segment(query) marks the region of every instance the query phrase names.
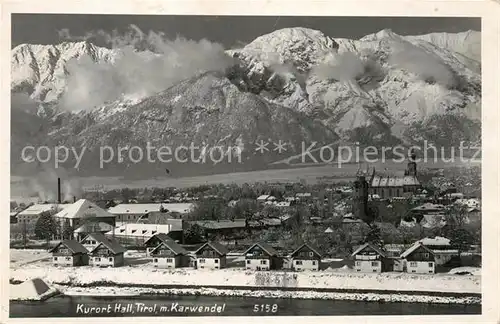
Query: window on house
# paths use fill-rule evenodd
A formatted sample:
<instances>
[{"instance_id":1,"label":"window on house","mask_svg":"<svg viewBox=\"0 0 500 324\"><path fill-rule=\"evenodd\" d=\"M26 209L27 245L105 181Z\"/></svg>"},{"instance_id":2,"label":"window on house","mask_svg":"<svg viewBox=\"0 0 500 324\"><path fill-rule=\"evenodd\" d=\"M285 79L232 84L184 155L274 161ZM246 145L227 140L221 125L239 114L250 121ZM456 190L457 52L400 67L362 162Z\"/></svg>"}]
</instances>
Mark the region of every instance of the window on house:
<instances>
[{"instance_id":1,"label":"window on house","mask_svg":"<svg viewBox=\"0 0 500 324\"><path fill-rule=\"evenodd\" d=\"M152 234L155 234L157 231L156 230L152 230Z\"/></svg>"},{"instance_id":2,"label":"window on house","mask_svg":"<svg viewBox=\"0 0 500 324\"><path fill-rule=\"evenodd\" d=\"M121 229L120 232L121 233L125 232L125 229Z\"/></svg>"},{"instance_id":3,"label":"window on house","mask_svg":"<svg viewBox=\"0 0 500 324\"><path fill-rule=\"evenodd\" d=\"M410 262L410 267L416 267L417 266L417 262Z\"/></svg>"},{"instance_id":4,"label":"window on house","mask_svg":"<svg viewBox=\"0 0 500 324\"><path fill-rule=\"evenodd\" d=\"M428 258L429 257L429 253L424 253L424 258Z\"/></svg>"},{"instance_id":5,"label":"window on house","mask_svg":"<svg viewBox=\"0 0 500 324\"><path fill-rule=\"evenodd\" d=\"M262 260L261 259L260 264L266 265L264 264L267 264L267 260Z\"/></svg>"},{"instance_id":6,"label":"window on house","mask_svg":"<svg viewBox=\"0 0 500 324\"><path fill-rule=\"evenodd\" d=\"M132 230L131 232L132 234L136 233L137 230Z\"/></svg>"},{"instance_id":7,"label":"window on house","mask_svg":"<svg viewBox=\"0 0 500 324\"><path fill-rule=\"evenodd\" d=\"M246 260L246 263L249 264L251 263L251 260Z\"/></svg>"},{"instance_id":8,"label":"window on house","mask_svg":"<svg viewBox=\"0 0 500 324\"><path fill-rule=\"evenodd\" d=\"M302 261L300 260L298 260L294 263L297 265L302 265Z\"/></svg>"},{"instance_id":9,"label":"window on house","mask_svg":"<svg viewBox=\"0 0 500 324\"><path fill-rule=\"evenodd\" d=\"M205 263L205 259L199 259L199 263Z\"/></svg>"},{"instance_id":10,"label":"window on house","mask_svg":"<svg viewBox=\"0 0 500 324\"><path fill-rule=\"evenodd\" d=\"M428 265L429 267L433 267L434 264L431 262L429 262Z\"/></svg>"},{"instance_id":11,"label":"window on house","mask_svg":"<svg viewBox=\"0 0 500 324\"><path fill-rule=\"evenodd\" d=\"M374 261L376 262L371 262L371 266L374 267L378 267L379 265L378 261Z\"/></svg>"},{"instance_id":12,"label":"window on house","mask_svg":"<svg viewBox=\"0 0 500 324\"><path fill-rule=\"evenodd\" d=\"M166 261L168 263L172 263L173 261L173 259L171 258L167 258Z\"/></svg>"},{"instance_id":13,"label":"window on house","mask_svg":"<svg viewBox=\"0 0 500 324\"><path fill-rule=\"evenodd\" d=\"M219 261L219 259L215 259L214 262L215 263L217 264Z\"/></svg>"},{"instance_id":14,"label":"window on house","mask_svg":"<svg viewBox=\"0 0 500 324\"><path fill-rule=\"evenodd\" d=\"M356 261L355 264L356 266L360 266L361 264L361 262L360 261Z\"/></svg>"},{"instance_id":15,"label":"window on house","mask_svg":"<svg viewBox=\"0 0 500 324\"><path fill-rule=\"evenodd\" d=\"M148 230L142 230L142 234L145 234L147 231Z\"/></svg>"},{"instance_id":16,"label":"window on house","mask_svg":"<svg viewBox=\"0 0 500 324\"><path fill-rule=\"evenodd\" d=\"M97 257L93 260L97 261L101 261L101 258Z\"/></svg>"},{"instance_id":17,"label":"window on house","mask_svg":"<svg viewBox=\"0 0 500 324\"><path fill-rule=\"evenodd\" d=\"M158 261L157 257L156 259L155 257L153 261L155 262L153 263L155 263L159 262Z\"/></svg>"},{"instance_id":18,"label":"window on house","mask_svg":"<svg viewBox=\"0 0 500 324\"><path fill-rule=\"evenodd\" d=\"M373 269L373 272L377 272L377 270L375 269Z\"/></svg>"},{"instance_id":19,"label":"window on house","mask_svg":"<svg viewBox=\"0 0 500 324\"><path fill-rule=\"evenodd\" d=\"M312 262L312 265L316 265L316 261L314 259Z\"/></svg>"},{"instance_id":20,"label":"window on house","mask_svg":"<svg viewBox=\"0 0 500 324\"><path fill-rule=\"evenodd\" d=\"M417 271L415 270L410 271L413 273L414 273Z\"/></svg>"},{"instance_id":21,"label":"window on house","mask_svg":"<svg viewBox=\"0 0 500 324\"><path fill-rule=\"evenodd\" d=\"M312 257L314 256L314 253L313 252L309 252L309 256Z\"/></svg>"},{"instance_id":22,"label":"window on house","mask_svg":"<svg viewBox=\"0 0 500 324\"><path fill-rule=\"evenodd\" d=\"M113 260L114 259L110 257L109 260L109 262L112 262Z\"/></svg>"},{"instance_id":23,"label":"window on house","mask_svg":"<svg viewBox=\"0 0 500 324\"><path fill-rule=\"evenodd\" d=\"M53 260L56 261L59 259L56 257L54 257Z\"/></svg>"},{"instance_id":24,"label":"window on house","mask_svg":"<svg viewBox=\"0 0 500 324\"><path fill-rule=\"evenodd\" d=\"M68 261L71 260L71 257L67 256L68 257L64 257L66 258L64 259Z\"/></svg>"}]
</instances>

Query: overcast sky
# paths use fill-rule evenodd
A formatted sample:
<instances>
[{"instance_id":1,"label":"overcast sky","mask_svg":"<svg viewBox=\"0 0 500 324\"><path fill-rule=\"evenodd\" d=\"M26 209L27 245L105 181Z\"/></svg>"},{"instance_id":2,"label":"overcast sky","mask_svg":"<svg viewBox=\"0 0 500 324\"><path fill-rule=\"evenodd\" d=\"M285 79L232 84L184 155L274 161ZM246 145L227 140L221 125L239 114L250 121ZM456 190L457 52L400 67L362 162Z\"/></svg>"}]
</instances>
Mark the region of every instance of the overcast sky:
<instances>
[{"instance_id":1,"label":"overcast sky","mask_svg":"<svg viewBox=\"0 0 500 324\"><path fill-rule=\"evenodd\" d=\"M128 26L132 24L137 26L144 32L152 31L165 33L169 38L174 38L179 35L189 39L198 40L205 38L211 41L221 43L227 48L248 43L257 37L275 30L288 27L304 27L320 30L330 37L351 38L358 38L388 28L401 35L414 35L435 32L457 32L466 31L470 29L480 31L481 25L480 18L404 17L287 17L215 16L179 16L139 15L68 15L46 14L12 14L12 47L22 43L51 44L62 42L57 32L62 29L68 29L72 35L80 36L90 31L101 30L111 32L112 30L125 31Z\"/></svg>"}]
</instances>

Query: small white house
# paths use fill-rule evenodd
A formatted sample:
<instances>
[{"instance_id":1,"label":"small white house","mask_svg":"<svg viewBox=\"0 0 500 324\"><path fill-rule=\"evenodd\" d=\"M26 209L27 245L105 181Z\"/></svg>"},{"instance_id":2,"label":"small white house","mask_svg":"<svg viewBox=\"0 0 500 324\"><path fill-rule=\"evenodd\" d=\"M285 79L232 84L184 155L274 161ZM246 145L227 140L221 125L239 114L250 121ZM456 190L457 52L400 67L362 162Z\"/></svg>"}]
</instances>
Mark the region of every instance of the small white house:
<instances>
[{"instance_id":1,"label":"small white house","mask_svg":"<svg viewBox=\"0 0 500 324\"><path fill-rule=\"evenodd\" d=\"M201 269L221 269L226 267L226 256L228 252L229 252L227 248L220 244L215 242L207 242L200 247L195 253L196 257L196 262L195 267Z\"/></svg>"},{"instance_id":2,"label":"small white house","mask_svg":"<svg viewBox=\"0 0 500 324\"><path fill-rule=\"evenodd\" d=\"M109 266L113 267L124 266L124 254L127 250L115 240L107 240L102 242L91 251L89 253L90 258L88 263L93 266L98 266L105 267Z\"/></svg>"},{"instance_id":3,"label":"small white house","mask_svg":"<svg viewBox=\"0 0 500 324\"><path fill-rule=\"evenodd\" d=\"M304 244L298 248L291 254L292 260L292 269L298 271L302 271L306 270L313 271L319 271L320 267L322 256L318 251L307 244Z\"/></svg>"},{"instance_id":4,"label":"small white house","mask_svg":"<svg viewBox=\"0 0 500 324\"><path fill-rule=\"evenodd\" d=\"M357 250L353 252L352 256L355 262L354 269L358 272L374 273L373 272L379 273L387 269L387 264L386 253L382 249L375 245L370 243L366 243L360 246Z\"/></svg>"},{"instance_id":5,"label":"small white house","mask_svg":"<svg viewBox=\"0 0 500 324\"><path fill-rule=\"evenodd\" d=\"M405 260L406 268L406 272L410 273L431 274L435 274L435 257L434 252L425 246L421 242L417 242L404 252L400 257Z\"/></svg>"},{"instance_id":6,"label":"small white house","mask_svg":"<svg viewBox=\"0 0 500 324\"><path fill-rule=\"evenodd\" d=\"M170 239L162 241L155 249L151 250L150 255L153 260L153 266L161 268L177 268L182 267L189 263L189 255L188 251L178 244Z\"/></svg>"}]
</instances>

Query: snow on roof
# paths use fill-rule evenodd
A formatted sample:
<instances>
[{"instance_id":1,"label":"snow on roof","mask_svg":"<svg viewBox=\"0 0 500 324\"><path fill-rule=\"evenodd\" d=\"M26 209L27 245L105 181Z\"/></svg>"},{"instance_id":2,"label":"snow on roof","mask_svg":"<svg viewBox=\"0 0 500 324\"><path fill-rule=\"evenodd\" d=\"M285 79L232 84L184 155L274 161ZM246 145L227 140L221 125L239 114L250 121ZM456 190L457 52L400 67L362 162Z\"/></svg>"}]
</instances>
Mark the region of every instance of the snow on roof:
<instances>
[{"instance_id":1,"label":"snow on roof","mask_svg":"<svg viewBox=\"0 0 500 324\"><path fill-rule=\"evenodd\" d=\"M81 233L106 232L111 231L114 227L104 222L90 222L82 225L76 229L75 228L74 233Z\"/></svg>"},{"instance_id":2,"label":"snow on roof","mask_svg":"<svg viewBox=\"0 0 500 324\"><path fill-rule=\"evenodd\" d=\"M62 218L76 219L89 218L112 217L116 216L101 208L94 203L86 199L80 199L55 215L55 217Z\"/></svg>"},{"instance_id":3,"label":"snow on roof","mask_svg":"<svg viewBox=\"0 0 500 324\"><path fill-rule=\"evenodd\" d=\"M441 204L425 203L421 205L412 209L413 211L417 211L434 210L440 210L444 209L444 205Z\"/></svg>"},{"instance_id":4,"label":"snow on roof","mask_svg":"<svg viewBox=\"0 0 500 324\"><path fill-rule=\"evenodd\" d=\"M437 236L433 238L424 238L418 241L424 245L435 246L439 245L442 246L446 246L450 245L450 240L446 238Z\"/></svg>"},{"instance_id":5,"label":"snow on roof","mask_svg":"<svg viewBox=\"0 0 500 324\"><path fill-rule=\"evenodd\" d=\"M369 243L366 243L362 245L357 249L353 252L351 256L355 256L366 248L369 247L371 248L380 255L380 256L385 257L385 253L382 249L378 247L373 244Z\"/></svg>"},{"instance_id":6,"label":"snow on roof","mask_svg":"<svg viewBox=\"0 0 500 324\"><path fill-rule=\"evenodd\" d=\"M24 216L25 215L37 215L46 212L52 211L56 212L62 210L63 210L69 206L66 204L35 204L20 212L18 215Z\"/></svg>"},{"instance_id":7,"label":"snow on roof","mask_svg":"<svg viewBox=\"0 0 500 324\"><path fill-rule=\"evenodd\" d=\"M407 257L415 251L420 248L422 248L428 252L434 254L434 252L421 243L420 242L416 242L416 243L406 250L406 251L402 253L400 257L402 258L406 258Z\"/></svg>"},{"instance_id":8,"label":"snow on roof","mask_svg":"<svg viewBox=\"0 0 500 324\"><path fill-rule=\"evenodd\" d=\"M329 227L323 232L326 233L331 233L334 231Z\"/></svg>"},{"instance_id":9,"label":"snow on roof","mask_svg":"<svg viewBox=\"0 0 500 324\"><path fill-rule=\"evenodd\" d=\"M18 285L10 285L10 294L9 298L13 300L41 300L49 296L46 296L51 293L55 293L55 289L48 286L42 279L38 278L33 278L35 279L28 280Z\"/></svg>"},{"instance_id":10,"label":"snow on roof","mask_svg":"<svg viewBox=\"0 0 500 324\"><path fill-rule=\"evenodd\" d=\"M155 203L153 204L119 204L115 206L108 209L109 212L113 214L141 214L150 212L155 211L160 211L161 206L168 211L175 212L183 214L188 213L194 208L194 203Z\"/></svg>"},{"instance_id":11,"label":"snow on roof","mask_svg":"<svg viewBox=\"0 0 500 324\"><path fill-rule=\"evenodd\" d=\"M262 195L258 197L257 200L266 200L271 196L267 195Z\"/></svg>"}]
</instances>

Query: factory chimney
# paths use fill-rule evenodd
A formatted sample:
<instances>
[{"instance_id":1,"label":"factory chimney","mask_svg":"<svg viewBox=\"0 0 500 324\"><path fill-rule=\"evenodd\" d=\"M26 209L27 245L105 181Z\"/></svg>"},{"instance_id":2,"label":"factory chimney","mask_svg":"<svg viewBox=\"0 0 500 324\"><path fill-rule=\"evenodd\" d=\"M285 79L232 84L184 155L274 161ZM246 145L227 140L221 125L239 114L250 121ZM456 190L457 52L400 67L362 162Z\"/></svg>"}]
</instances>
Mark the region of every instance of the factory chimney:
<instances>
[{"instance_id":1,"label":"factory chimney","mask_svg":"<svg viewBox=\"0 0 500 324\"><path fill-rule=\"evenodd\" d=\"M61 204L62 203L61 198L61 180L59 177L57 180L57 200L58 204Z\"/></svg>"}]
</instances>

